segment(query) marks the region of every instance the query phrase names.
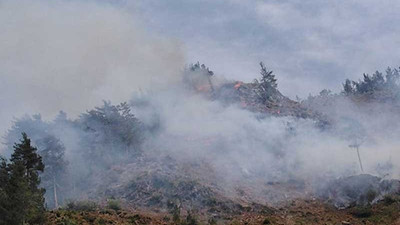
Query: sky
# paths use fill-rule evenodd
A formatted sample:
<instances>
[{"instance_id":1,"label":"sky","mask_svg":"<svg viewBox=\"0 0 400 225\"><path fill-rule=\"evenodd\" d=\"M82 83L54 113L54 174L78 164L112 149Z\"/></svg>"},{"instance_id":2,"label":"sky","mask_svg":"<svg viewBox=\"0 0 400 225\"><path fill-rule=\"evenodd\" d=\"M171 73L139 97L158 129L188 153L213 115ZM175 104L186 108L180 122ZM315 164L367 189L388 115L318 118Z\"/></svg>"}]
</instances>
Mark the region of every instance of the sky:
<instances>
[{"instance_id":1,"label":"sky","mask_svg":"<svg viewBox=\"0 0 400 225\"><path fill-rule=\"evenodd\" d=\"M363 73L372 73L378 70L382 71L389 67L398 67L400 57L398 53L400 41L400 28L397 24L400 19L400 1L392 0L379 1L369 0L293 0L289 1L283 0L176 0L117 1L111 1L127 8L141 19L146 28L150 31L176 38L184 43L187 63L199 61L206 64L218 74L230 79L250 81L258 76L259 67L258 63L262 61L277 75L280 91L292 98L297 95L303 98L310 94L317 94L324 88L339 92L346 77L354 80L361 78Z\"/></svg>"},{"instance_id":2,"label":"sky","mask_svg":"<svg viewBox=\"0 0 400 225\"><path fill-rule=\"evenodd\" d=\"M268 68L276 74L279 89L285 96L305 98L310 94L318 94L323 88L338 92L346 78L357 80L364 74L399 66L400 26L400 1L392 0L381 1L365 0L333 0L329 1L307 0L276 1L272 0L111 0L0 0L0 106L0 134L10 126L11 121L24 115L39 113L46 118L53 118L61 109L73 117L107 100L114 102L128 101L136 92L157 86L168 86L168 82L180 80L179 75L184 66L198 61L207 65L217 75L228 79L250 82L259 77L259 62L263 61Z\"/></svg>"}]
</instances>

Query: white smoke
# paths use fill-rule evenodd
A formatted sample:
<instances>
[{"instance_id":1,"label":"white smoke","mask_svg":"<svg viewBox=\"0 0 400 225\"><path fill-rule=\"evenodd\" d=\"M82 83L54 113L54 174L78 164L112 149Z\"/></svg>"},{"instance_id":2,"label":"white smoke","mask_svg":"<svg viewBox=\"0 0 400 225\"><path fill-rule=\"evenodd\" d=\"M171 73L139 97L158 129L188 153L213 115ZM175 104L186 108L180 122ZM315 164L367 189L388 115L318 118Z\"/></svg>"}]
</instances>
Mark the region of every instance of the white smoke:
<instances>
[{"instance_id":1,"label":"white smoke","mask_svg":"<svg viewBox=\"0 0 400 225\"><path fill-rule=\"evenodd\" d=\"M103 99L119 102L129 99L134 91L152 86L160 86L175 81L177 72L184 66L182 49L178 41L162 38L155 38L144 31L135 17L122 9L110 4L88 1L64 1L60 0L52 1L48 0L28 1L0 0L0 104L2 108L0 112L0 132L3 133L8 128L13 117L19 117L25 113L31 114L40 113L46 118L53 116L60 110L64 110L70 115L74 116L96 105L100 105Z\"/></svg>"}]
</instances>

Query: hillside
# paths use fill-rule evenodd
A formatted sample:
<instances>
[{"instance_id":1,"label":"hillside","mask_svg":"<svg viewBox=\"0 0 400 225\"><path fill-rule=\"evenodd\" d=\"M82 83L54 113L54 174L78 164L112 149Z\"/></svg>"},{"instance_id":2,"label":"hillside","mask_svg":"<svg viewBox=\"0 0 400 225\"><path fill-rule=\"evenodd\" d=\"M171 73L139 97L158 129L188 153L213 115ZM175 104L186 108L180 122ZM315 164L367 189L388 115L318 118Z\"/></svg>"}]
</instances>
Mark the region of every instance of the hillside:
<instances>
[{"instance_id":1,"label":"hillside","mask_svg":"<svg viewBox=\"0 0 400 225\"><path fill-rule=\"evenodd\" d=\"M360 92L355 89L348 93L333 94L327 90L300 102L289 99L278 90L274 75L261 64L261 79L250 83L235 81L218 80L208 68L197 63L183 74L183 83L157 92L143 95L118 105L105 101L103 105L88 111L75 120L68 119L66 114L62 112L52 121L45 121L38 115L17 120L7 134L6 143L10 149L21 131L27 131L49 169L42 176L47 206L56 210L48 212L49 224L196 224L195 220L206 224L396 224L400 216L396 210L399 206L400 183L391 156L396 156L390 149L397 144L395 132L398 128L392 119L398 117L396 106L397 95L385 88ZM381 158L375 156L377 150L382 151ZM113 201L115 206L106 206Z\"/></svg>"}]
</instances>

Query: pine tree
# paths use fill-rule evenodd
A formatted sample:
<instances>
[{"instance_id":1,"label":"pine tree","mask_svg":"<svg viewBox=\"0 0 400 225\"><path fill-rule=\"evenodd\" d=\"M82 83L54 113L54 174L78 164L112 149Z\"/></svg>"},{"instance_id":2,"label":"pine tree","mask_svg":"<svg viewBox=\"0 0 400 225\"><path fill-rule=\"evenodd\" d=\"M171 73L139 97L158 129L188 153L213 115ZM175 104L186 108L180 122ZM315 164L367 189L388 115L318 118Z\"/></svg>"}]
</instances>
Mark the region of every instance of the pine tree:
<instances>
[{"instance_id":1,"label":"pine tree","mask_svg":"<svg viewBox=\"0 0 400 225\"><path fill-rule=\"evenodd\" d=\"M386 83L387 87L391 89L396 87L397 85L397 83L400 77L399 70L397 69L391 69L389 66L386 71Z\"/></svg>"},{"instance_id":2,"label":"pine tree","mask_svg":"<svg viewBox=\"0 0 400 225\"><path fill-rule=\"evenodd\" d=\"M346 79L345 83L343 85L343 90L344 94L349 95L354 94L355 92L355 90L353 82L348 79Z\"/></svg>"},{"instance_id":3,"label":"pine tree","mask_svg":"<svg viewBox=\"0 0 400 225\"><path fill-rule=\"evenodd\" d=\"M43 224L45 219L44 214L45 209L44 206L44 194L45 190L39 187L40 182L39 173L44 171L44 165L42 162L42 158L36 153L37 149L31 145L31 140L27 137L26 133L22 133L22 138L20 143L14 145L14 152L11 157L11 162L7 167L9 174L9 181L6 187L6 192L9 204L10 216L13 219L7 223L11 225L32 224Z\"/></svg>"},{"instance_id":4,"label":"pine tree","mask_svg":"<svg viewBox=\"0 0 400 225\"><path fill-rule=\"evenodd\" d=\"M266 68L266 67L263 62L260 62L261 70L260 72L262 77L261 77L260 81L261 81L260 83L273 88L277 88L277 78L276 80L274 73L273 75L273 71L268 71Z\"/></svg>"},{"instance_id":5,"label":"pine tree","mask_svg":"<svg viewBox=\"0 0 400 225\"><path fill-rule=\"evenodd\" d=\"M0 157L0 224L7 224L7 221L9 221L9 209L7 196L6 192L6 188L9 181L9 177L8 174L6 161L4 158Z\"/></svg>"},{"instance_id":6,"label":"pine tree","mask_svg":"<svg viewBox=\"0 0 400 225\"><path fill-rule=\"evenodd\" d=\"M258 81L257 79L254 80L254 84L258 87L254 90L258 96L260 101L263 103L267 102L267 101L272 99L273 97L277 92L277 78L276 80L274 73L273 75L273 71L268 71L265 65L261 62L260 63L261 69L260 73L262 78Z\"/></svg>"}]
</instances>

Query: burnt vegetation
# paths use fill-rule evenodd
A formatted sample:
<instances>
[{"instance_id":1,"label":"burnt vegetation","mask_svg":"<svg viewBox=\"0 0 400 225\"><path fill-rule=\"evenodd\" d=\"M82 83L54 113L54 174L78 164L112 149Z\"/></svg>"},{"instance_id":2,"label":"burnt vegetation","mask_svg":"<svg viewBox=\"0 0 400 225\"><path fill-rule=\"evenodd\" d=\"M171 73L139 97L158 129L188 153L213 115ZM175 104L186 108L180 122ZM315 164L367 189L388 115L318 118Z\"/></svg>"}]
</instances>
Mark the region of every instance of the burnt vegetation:
<instances>
[{"instance_id":1,"label":"burnt vegetation","mask_svg":"<svg viewBox=\"0 0 400 225\"><path fill-rule=\"evenodd\" d=\"M271 215L273 211L268 207L246 201L250 198L240 188L234 189L240 196L240 200L222 195L223 191L214 181L205 181L186 171L186 167L202 169L208 166L200 163L187 162L183 165L163 155L155 160L147 155L146 138L151 139L163 126L146 126L133 114L132 109L137 106L124 102L116 105L104 100L103 105L83 113L75 120L69 119L63 111L53 121L44 121L40 115L27 116L16 119L4 138L9 160L2 158L0 162L0 224L45 224L45 209L60 209L61 217L55 210L49 217L63 224L73 224L72 219L82 218L74 212L84 211L88 221L106 224L106 217L96 218L95 213L101 213L104 208L115 211L103 213L114 217L129 220L134 224L150 222L148 218L138 215L122 216L116 213L127 208L144 208L169 213L165 220L172 224L199 224L197 215L220 214L203 220L215 225L217 220L224 221L233 219L232 215L244 212L271 216L257 219L264 224L273 224L277 219ZM339 97L358 102L378 101L383 102L398 102L400 92L399 81L399 70L388 68L385 75L377 71L372 75L364 74L362 80L356 81L346 80L343 85L343 92L335 94L328 90L322 90L319 95L310 97L300 102L291 100L279 92L277 80L274 73L260 62L260 78L248 83L233 81L216 82L213 71L199 62L190 66L183 72L183 81L185 88L196 94L201 94L211 101L217 101L226 106L234 105L252 112L256 112L260 121L270 116L291 116L297 119L310 119L323 126L317 128L325 129L335 122L323 109L332 105ZM364 176L344 178L329 184L321 198L340 208L363 207L354 209L348 213L359 218L370 218L377 210L371 207L383 199L385 206L398 205L397 198L388 197L384 194L398 195L398 181L381 181L380 177ZM352 139L366 138L362 127L348 136ZM287 129L287 139L294 135L296 131L288 122ZM67 148L71 148L70 159L78 155L81 161L68 161ZM361 179L368 179L369 187L364 186L366 182L351 183ZM343 193L344 199L335 198L338 192ZM280 151L273 153L278 157L283 157ZM244 170L245 178L250 177L249 172ZM356 127L355 122L351 120L351 128ZM83 201L77 201L73 199L88 199ZM357 143L357 151L362 143Z\"/></svg>"}]
</instances>

